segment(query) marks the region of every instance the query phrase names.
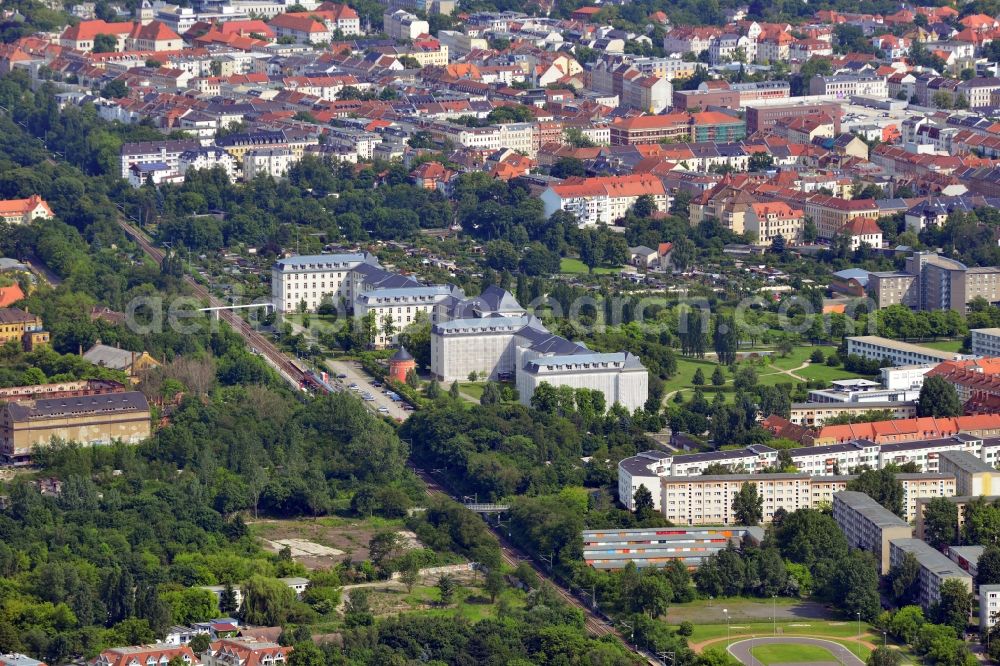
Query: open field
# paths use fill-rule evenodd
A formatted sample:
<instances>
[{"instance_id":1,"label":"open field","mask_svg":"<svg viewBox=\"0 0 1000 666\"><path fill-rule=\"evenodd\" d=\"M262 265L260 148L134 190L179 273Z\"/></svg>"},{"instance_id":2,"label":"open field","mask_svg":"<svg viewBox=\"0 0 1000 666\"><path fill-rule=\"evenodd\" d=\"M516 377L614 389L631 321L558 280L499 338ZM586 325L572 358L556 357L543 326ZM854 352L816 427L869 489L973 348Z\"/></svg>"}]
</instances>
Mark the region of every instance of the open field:
<instances>
[{"instance_id":1,"label":"open field","mask_svg":"<svg viewBox=\"0 0 1000 666\"><path fill-rule=\"evenodd\" d=\"M794 373L808 380L820 380L826 382L830 382L842 379L857 378L858 375L839 368L830 367L824 364L811 364L805 368L797 371Z\"/></svg>"},{"instance_id":2,"label":"open field","mask_svg":"<svg viewBox=\"0 0 1000 666\"><path fill-rule=\"evenodd\" d=\"M820 662L833 663L838 662L833 654L827 649L814 645L798 645L790 644L769 644L751 648L750 652L755 659L765 666L776 664Z\"/></svg>"},{"instance_id":3,"label":"open field","mask_svg":"<svg viewBox=\"0 0 1000 666\"><path fill-rule=\"evenodd\" d=\"M481 382L469 382L467 381L463 382L459 381L459 391L478 401L481 399L485 383Z\"/></svg>"},{"instance_id":4,"label":"open field","mask_svg":"<svg viewBox=\"0 0 1000 666\"><path fill-rule=\"evenodd\" d=\"M293 558L310 569L330 568L349 556L354 561L368 559L368 544L372 536L377 532L390 529L401 531L405 529L402 520L388 520L380 518L357 519L328 516L314 520L307 519L289 520L258 520L249 523L252 532L266 549L276 552L287 544L292 550Z\"/></svg>"},{"instance_id":5,"label":"open field","mask_svg":"<svg viewBox=\"0 0 1000 666\"><path fill-rule=\"evenodd\" d=\"M571 258L562 258L560 264L560 273L581 274L585 275L590 273L587 266L579 259ZM592 273L596 275L605 274L617 274L621 267L595 267Z\"/></svg>"},{"instance_id":6,"label":"open field","mask_svg":"<svg viewBox=\"0 0 1000 666\"><path fill-rule=\"evenodd\" d=\"M759 599L739 597L714 599L698 599L688 603L671 605L665 617L669 624L678 624L686 619L696 625L695 633L705 630L711 631L712 627L720 626L724 637L726 629L726 621L723 609L727 610L733 627L751 622L767 621L770 633L772 611L779 623L791 621L826 619L832 618L831 612L821 603L784 597L773 599ZM695 642L702 639L691 639Z\"/></svg>"}]
</instances>

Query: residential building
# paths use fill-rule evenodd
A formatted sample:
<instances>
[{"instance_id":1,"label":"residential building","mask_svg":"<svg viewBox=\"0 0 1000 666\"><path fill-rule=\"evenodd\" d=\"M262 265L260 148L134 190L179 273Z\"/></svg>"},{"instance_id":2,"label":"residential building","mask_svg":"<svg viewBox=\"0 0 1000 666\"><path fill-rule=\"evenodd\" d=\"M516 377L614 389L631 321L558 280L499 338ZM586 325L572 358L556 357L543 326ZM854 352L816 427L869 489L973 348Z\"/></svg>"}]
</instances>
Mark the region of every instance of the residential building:
<instances>
[{"instance_id":1,"label":"residential building","mask_svg":"<svg viewBox=\"0 0 1000 666\"><path fill-rule=\"evenodd\" d=\"M970 330L972 355L988 357L1000 357L1000 328L982 328Z\"/></svg>"},{"instance_id":2,"label":"residential building","mask_svg":"<svg viewBox=\"0 0 1000 666\"><path fill-rule=\"evenodd\" d=\"M672 87L671 81L667 79L650 75L648 76L626 77L622 83L621 101L624 106L635 108L651 114L657 114L662 112L671 105Z\"/></svg>"},{"instance_id":3,"label":"residential building","mask_svg":"<svg viewBox=\"0 0 1000 666\"><path fill-rule=\"evenodd\" d=\"M20 309L11 307L12 308L0 308L0 346L12 341L20 342L24 349L29 350L37 346L47 344L49 340L49 333L45 331L42 320L39 316Z\"/></svg>"},{"instance_id":4,"label":"residential building","mask_svg":"<svg viewBox=\"0 0 1000 666\"><path fill-rule=\"evenodd\" d=\"M94 661L90 662L90 666L165 666L171 659L178 658L187 665L192 666L199 663L198 658L188 646L175 646L163 644L155 644L112 648L103 651Z\"/></svg>"},{"instance_id":5,"label":"residential building","mask_svg":"<svg viewBox=\"0 0 1000 666\"><path fill-rule=\"evenodd\" d=\"M834 120L835 134L841 134L841 119L843 115L843 109L840 104L833 102L817 102L811 100L807 102L799 102L777 105L761 102L756 103L750 102L746 104L746 119L747 133L751 134L763 130L773 128L779 119L790 117L818 114L826 115Z\"/></svg>"},{"instance_id":6,"label":"residential building","mask_svg":"<svg viewBox=\"0 0 1000 666\"><path fill-rule=\"evenodd\" d=\"M393 12L386 12L383 17L384 26L386 32L391 38L399 40L413 40L422 35L430 34L430 29L427 21L421 19L417 16L404 10L397 10Z\"/></svg>"},{"instance_id":7,"label":"residential building","mask_svg":"<svg viewBox=\"0 0 1000 666\"><path fill-rule=\"evenodd\" d=\"M801 243L805 220L803 210L795 209L784 202L750 203L744 225L746 231L756 235L756 246L768 246L772 245L776 237L781 236L790 245Z\"/></svg>"},{"instance_id":8,"label":"residential building","mask_svg":"<svg viewBox=\"0 0 1000 666\"><path fill-rule=\"evenodd\" d=\"M872 97L878 99L884 99L889 95L885 77L869 74L846 74L844 75L816 75L810 80L809 91L811 95L822 95L845 99L856 96Z\"/></svg>"},{"instance_id":9,"label":"residential building","mask_svg":"<svg viewBox=\"0 0 1000 666\"><path fill-rule=\"evenodd\" d=\"M738 142L746 136L746 125L742 118L716 111L706 111L698 113L690 114L686 112L618 119L610 127L611 145L628 145L661 143L665 141L713 141L725 143Z\"/></svg>"},{"instance_id":10,"label":"residential building","mask_svg":"<svg viewBox=\"0 0 1000 666\"><path fill-rule=\"evenodd\" d=\"M131 444L139 443L151 435L149 404L141 392L133 391L68 398L48 398L12 401L0 405L0 456L8 463L23 463L29 460L33 447L48 447L54 439L65 442L76 442L87 445L104 445L119 441Z\"/></svg>"},{"instance_id":11,"label":"residential building","mask_svg":"<svg viewBox=\"0 0 1000 666\"><path fill-rule=\"evenodd\" d=\"M178 159L178 170L181 175L185 175L190 169L212 169L218 167L224 171L231 182L235 182L238 166L233 157L223 149L215 147L199 147L199 148L182 152Z\"/></svg>"},{"instance_id":12,"label":"residential building","mask_svg":"<svg viewBox=\"0 0 1000 666\"><path fill-rule=\"evenodd\" d=\"M277 180L285 177L292 166L298 162L300 158L295 155L290 148L261 148L244 152L242 164L244 179L251 180L260 176L266 176Z\"/></svg>"},{"instance_id":13,"label":"residential building","mask_svg":"<svg viewBox=\"0 0 1000 666\"><path fill-rule=\"evenodd\" d=\"M956 93L965 99L970 109L974 109L993 106L991 99L991 95L996 91L1000 90L1000 78L996 77L973 77L959 83L956 88Z\"/></svg>"},{"instance_id":14,"label":"residential building","mask_svg":"<svg viewBox=\"0 0 1000 666\"><path fill-rule=\"evenodd\" d=\"M284 13L274 17L269 24L279 39L287 37L300 44L317 44L331 41L333 35L330 29L324 23L317 20L307 13Z\"/></svg>"},{"instance_id":15,"label":"residential building","mask_svg":"<svg viewBox=\"0 0 1000 666\"><path fill-rule=\"evenodd\" d=\"M120 393L125 391L125 385L111 380L102 380L92 379L35 385L9 387L0 389L0 401L21 400L33 400L41 398L70 398L111 393Z\"/></svg>"},{"instance_id":16,"label":"residential building","mask_svg":"<svg viewBox=\"0 0 1000 666\"><path fill-rule=\"evenodd\" d=\"M850 547L857 548L873 553L879 565L879 573L885 575L890 569L891 553L890 543L894 540L911 539L914 529L905 521L882 506L866 494L853 491L843 491L835 494L833 498L833 517L843 532Z\"/></svg>"},{"instance_id":17,"label":"residential building","mask_svg":"<svg viewBox=\"0 0 1000 666\"><path fill-rule=\"evenodd\" d=\"M978 589L979 601L979 626L981 630L992 628L1000 618L1000 584L992 584L990 585L980 585Z\"/></svg>"},{"instance_id":18,"label":"residential building","mask_svg":"<svg viewBox=\"0 0 1000 666\"><path fill-rule=\"evenodd\" d=\"M36 219L50 219L54 217L54 213L45 200L35 193L28 198L22 199L0 200L0 221L15 225L28 224Z\"/></svg>"},{"instance_id":19,"label":"residential building","mask_svg":"<svg viewBox=\"0 0 1000 666\"><path fill-rule=\"evenodd\" d=\"M956 506L958 521L958 528L960 532L964 525L965 517L965 508L969 502L978 501L981 497L990 504L1000 501L1000 496L996 495L984 496L968 496L954 495L952 496L945 496L945 499ZM926 499L918 499L914 525L915 536L920 539L924 539L924 512L930 498Z\"/></svg>"},{"instance_id":20,"label":"residential building","mask_svg":"<svg viewBox=\"0 0 1000 666\"><path fill-rule=\"evenodd\" d=\"M184 140L170 140L127 143L123 144L120 150L120 174L123 179L129 179L130 168L134 164L141 165L146 164L161 163L167 166L172 173L180 174L180 156L187 151L201 149L200 141L183 139Z\"/></svg>"},{"instance_id":21,"label":"residential building","mask_svg":"<svg viewBox=\"0 0 1000 666\"><path fill-rule=\"evenodd\" d=\"M597 569L619 569L632 562L637 568L666 566L678 559L690 569L696 568L709 557L733 544L739 547L747 537L753 542L760 543L765 535L761 527L728 527L719 529L707 528L654 529L586 530L582 533L583 545L583 558L587 564Z\"/></svg>"},{"instance_id":22,"label":"residential building","mask_svg":"<svg viewBox=\"0 0 1000 666\"><path fill-rule=\"evenodd\" d=\"M848 355L854 354L870 360L876 360L889 359L893 365L908 365L930 363L938 363L957 359L961 355L953 353L877 336L850 336L846 338Z\"/></svg>"},{"instance_id":23,"label":"residential building","mask_svg":"<svg viewBox=\"0 0 1000 666\"><path fill-rule=\"evenodd\" d=\"M201 662L203 666L284 666L288 661L292 648L273 643L244 638L227 638L211 643L207 651L201 655Z\"/></svg>"},{"instance_id":24,"label":"residential building","mask_svg":"<svg viewBox=\"0 0 1000 666\"><path fill-rule=\"evenodd\" d=\"M806 402L805 403L792 403L789 418L793 424L811 427L822 426L828 420L847 415L854 417L875 411L882 412L890 412L893 418L903 419L916 417L916 404L912 402L852 402L830 403Z\"/></svg>"},{"instance_id":25,"label":"residential building","mask_svg":"<svg viewBox=\"0 0 1000 666\"><path fill-rule=\"evenodd\" d=\"M984 462L981 458L966 451L944 451L938 454L938 472L955 475L956 479L956 495L990 495L994 494L993 484L995 479L997 483L996 491L1000 493L1000 473L991 465Z\"/></svg>"},{"instance_id":26,"label":"residential building","mask_svg":"<svg viewBox=\"0 0 1000 666\"><path fill-rule=\"evenodd\" d=\"M848 221L843 228L843 233L849 237L851 251L855 251L864 246L875 249L881 249L883 242L883 233L876 219L864 217L857 217Z\"/></svg>"},{"instance_id":27,"label":"residential building","mask_svg":"<svg viewBox=\"0 0 1000 666\"><path fill-rule=\"evenodd\" d=\"M640 196L651 196L658 211L666 212L668 205L667 193L660 179L650 174L633 174L624 176L607 176L591 178L571 178L558 185L550 185L540 196L543 203L545 216L549 217L559 209L576 215L580 227L595 225L601 223L609 225L622 218Z\"/></svg>"},{"instance_id":28,"label":"residential building","mask_svg":"<svg viewBox=\"0 0 1000 666\"><path fill-rule=\"evenodd\" d=\"M946 580L959 580L971 593L973 589L973 581L971 576L947 557L920 539L916 538L897 538L890 541L890 566L900 565L908 553L912 554L920 565L919 582L919 603L926 612L940 600L940 587ZM886 573L886 569L881 573Z\"/></svg>"},{"instance_id":29,"label":"residential building","mask_svg":"<svg viewBox=\"0 0 1000 666\"><path fill-rule=\"evenodd\" d=\"M964 546L948 545L945 554L954 562L967 572L975 579L978 574L978 563L986 546L978 545L970 545Z\"/></svg>"},{"instance_id":30,"label":"residential building","mask_svg":"<svg viewBox=\"0 0 1000 666\"><path fill-rule=\"evenodd\" d=\"M648 450L620 461L618 467L618 501L630 511L635 511L634 496L639 487L645 486L650 492L653 502L653 509L658 512L662 510L661 502L660 479L668 468L671 458L662 451L654 450Z\"/></svg>"}]
</instances>

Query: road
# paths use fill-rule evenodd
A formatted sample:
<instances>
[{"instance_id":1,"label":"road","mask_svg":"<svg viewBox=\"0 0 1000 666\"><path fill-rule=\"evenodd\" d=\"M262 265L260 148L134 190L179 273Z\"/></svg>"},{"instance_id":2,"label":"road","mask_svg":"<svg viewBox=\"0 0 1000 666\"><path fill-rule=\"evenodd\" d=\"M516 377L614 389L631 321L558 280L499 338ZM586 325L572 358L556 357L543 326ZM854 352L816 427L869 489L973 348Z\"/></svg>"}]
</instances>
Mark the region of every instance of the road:
<instances>
[{"instance_id":1,"label":"road","mask_svg":"<svg viewBox=\"0 0 1000 666\"><path fill-rule=\"evenodd\" d=\"M216 311L219 318L226 322L243 337L249 346L256 351L288 382L297 389L301 388L302 382L306 378L301 371L292 364L289 358L264 336L253 329L247 322L232 311L222 310ZM159 265L163 260L164 252L152 245L142 232L120 216L117 221L122 230L139 245L144 252ZM208 303L209 307L222 307L230 305L213 296L205 286L200 284L189 275L185 275L184 280L190 287L195 296Z\"/></svg>"},{"instance_id":2,"label":"road","mask_svg":"<svg viewBox=\"0 0 1000 666\"><path fill-rule=\"evenodd\" d=\"M376 410L381 407L386 408L390 417L400 422L404 421L414 412L403 409L403 402L393 402L382 392L382 388L372 387L373 378L365 372L357 362L340 361L327 358L324 362L330 373L332 383L337 375L343 374L347 377L338 381L346 388L353 383L357 384L361 389L357 394L367 391L374 397L374 401L364 403Z\"/></svg>"},{"instance_id":3,"label":"road","mask_svg":"<svg viewBox=\"0 0 1000 666\"><path fill-rule=\"evenodd\" d=\"M810 645L826 649L844 666L865 666L865 662L860 659L846 647L838 643L822 639L801 637L761 637L734 642L728 646L727 651L746 666L763 666L761 662L753 657L751 653L751 648L767 644L783 644Z\"/></svg>"},{"instance_id":4,"label":"road","mask_svg":"<svg viewBox=\"0 0 1000 666\"><path fill-rule=\"evenodd\" d=\"M33 273L39 277L50 286L55 287L61 284L62 280L54 273L40 260L36 256L25 257L24 263L31 269Z\"/></svg>"}]
</instances>

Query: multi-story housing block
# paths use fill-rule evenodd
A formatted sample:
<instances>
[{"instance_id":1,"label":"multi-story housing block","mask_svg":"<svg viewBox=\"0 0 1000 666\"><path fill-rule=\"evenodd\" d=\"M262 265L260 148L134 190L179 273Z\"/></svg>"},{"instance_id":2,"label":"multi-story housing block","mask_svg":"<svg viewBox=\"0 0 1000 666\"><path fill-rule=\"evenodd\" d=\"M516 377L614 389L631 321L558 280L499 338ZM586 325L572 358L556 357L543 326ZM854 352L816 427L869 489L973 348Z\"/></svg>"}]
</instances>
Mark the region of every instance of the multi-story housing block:
<instances>
[{"instance_id":1,"label":"multi-story housing block","mask_svg":"<svg viewBox=\"0 0 1000 666\"><path fill-rule=\"evenodd\" d=\"M870 360L878 360L889 359L893 366L899 366L941 362L955 360L962 355L952 352L948 352L878 336L850 336L846 338L847 344L847 353L857 355Z\"/></svg>"},{"instance_id":2,"label":"multi-story housing block","mask_svg":"<svg viewBox=\"0 0 1000 666\"><path fill-rule=\"evenodd\" d=\"M919 584L919 604L927 611L939 601L941 585L948 580L959 580L971 594L973 590L973 578L953 561L920 539L914 538L895 538L890 541L890 566L901 565L907 554L912 554L920 565Z\"/></svg>"},{"instance_id":3,"label":"multi-story housing block","mask_svg":"<svg viewBox=\"0 0 1000 666\"><path fill-rule=\"evenodd\" d=\"M843 532L850 547L857 548L873 553L879 563L879 572L884 575L889 571L891 555L890 542L897 539L909 539L914 531L907 522L886 509L866 494L852 491L844 491L835 494L833 500L833 517Z\"/></svg>"},{"instance_id":4,"label":"multi-story housing block","mask_svg":"<svg viewBox=\"0 0 1000 666\"><path fill-rule=\"evenodd\" d=\"M610 176L582 179L568 179L559 185L551 185L540 195L547 218L560 209L574 214L580 226L591 226L602 223L610 225L624 216L640 196L651 196L658 211L666 212L668 205L667 193L660 179L650 174L634 174L623 176Z\"/></svg>"}]
</instances>

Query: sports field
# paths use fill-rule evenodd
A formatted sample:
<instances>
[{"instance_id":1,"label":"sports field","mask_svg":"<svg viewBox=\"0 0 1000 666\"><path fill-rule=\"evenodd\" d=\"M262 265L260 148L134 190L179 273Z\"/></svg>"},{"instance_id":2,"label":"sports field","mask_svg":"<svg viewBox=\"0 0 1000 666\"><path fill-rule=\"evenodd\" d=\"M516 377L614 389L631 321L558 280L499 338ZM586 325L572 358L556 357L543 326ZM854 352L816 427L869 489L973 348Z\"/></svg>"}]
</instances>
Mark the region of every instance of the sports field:
<instances>
[{"instance_id":1,"label":"sports field","mask_svg":"<svg viewBox=\"0 0 1000 666\"><path fill-rule=\"evenodd\" d=\"M773 664L782 664L820 662L834 663L838 661L828 649L815 645L771 644L751 648L751 655L764 666L769 666Z\"/></svg>"}]
</instances>

